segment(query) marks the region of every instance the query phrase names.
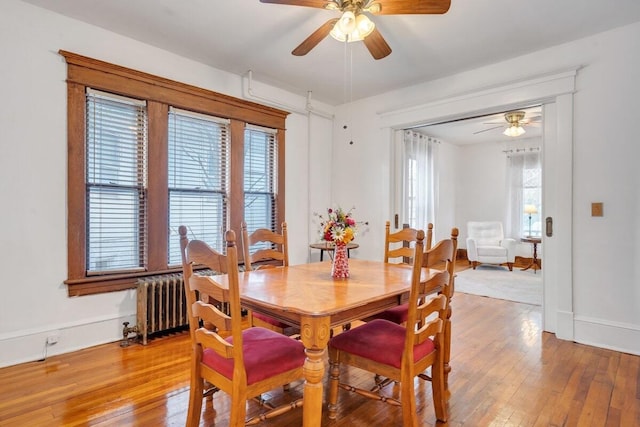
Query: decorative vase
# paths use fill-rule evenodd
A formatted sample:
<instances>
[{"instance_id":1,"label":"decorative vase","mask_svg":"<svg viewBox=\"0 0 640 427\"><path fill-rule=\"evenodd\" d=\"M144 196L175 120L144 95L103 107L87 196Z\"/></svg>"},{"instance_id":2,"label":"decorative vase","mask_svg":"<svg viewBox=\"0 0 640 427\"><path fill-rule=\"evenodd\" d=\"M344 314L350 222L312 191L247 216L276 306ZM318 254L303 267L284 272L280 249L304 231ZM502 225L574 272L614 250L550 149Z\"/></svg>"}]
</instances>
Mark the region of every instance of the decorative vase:
<instances>
[{"instance_id":1,"label":"decorative vase","mask_svg":"<svg viewBox=\"0 0 640 427\"><path fill-rule=\"evenodd\" d=\"M337 242L334 248L334 253L331 273L333 278L349 278L349 268L346 243Z\"/></svg>"}]
</instances>

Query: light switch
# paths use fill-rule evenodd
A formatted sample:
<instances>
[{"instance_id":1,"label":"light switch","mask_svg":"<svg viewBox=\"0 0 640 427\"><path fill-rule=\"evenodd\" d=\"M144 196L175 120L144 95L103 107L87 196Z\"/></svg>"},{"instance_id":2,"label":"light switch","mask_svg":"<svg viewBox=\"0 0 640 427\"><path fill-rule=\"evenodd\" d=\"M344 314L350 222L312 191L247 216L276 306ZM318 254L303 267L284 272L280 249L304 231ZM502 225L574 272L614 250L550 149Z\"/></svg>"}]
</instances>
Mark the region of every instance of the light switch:
<instances>
[{"instance_id":1,"label":"light switch","mask_svg":"<svg viewBox=\"0 0 640 427\"><path fill-rule=\"evenodd\" d=\"M593 202L591 206L591 213L592 217L602 217L603 215L603 203L601 202Z\"/></svg>"}]
</instances>

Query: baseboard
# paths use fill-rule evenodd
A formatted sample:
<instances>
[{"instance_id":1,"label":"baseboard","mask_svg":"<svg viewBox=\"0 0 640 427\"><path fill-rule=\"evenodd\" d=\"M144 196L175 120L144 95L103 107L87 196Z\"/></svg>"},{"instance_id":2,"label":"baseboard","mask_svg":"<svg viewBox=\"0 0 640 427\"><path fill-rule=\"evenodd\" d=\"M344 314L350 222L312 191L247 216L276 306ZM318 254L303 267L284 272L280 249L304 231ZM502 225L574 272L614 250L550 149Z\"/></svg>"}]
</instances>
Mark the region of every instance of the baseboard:
<instances>
[{"instance_id":1,"label":"baseboard","mask_svg":"<svg viewBox=\"0 0 640 427\"><path fill-rule=\"evenodd\" d=\"M98 345L122 340L123 321L135 325L136 321L135 312L115 317L87 319L81 324L67 324L53 325L49 328L43 329L24 331L14 334L6 334L0 335L0 367L10 366L27 362L40 361L47 357L71 352ZM55 344L47 345L47 337L56 337L57 341Z\"/></svg>"},{"instance_id":2,"label":"baseboard","mask_svg":"<svg viewBox=\"0 0 640 427\"><path fill-rule=\"evenodd\" d=\"M575 316L574 323L574 340L579 343L636 355L640 355L640 325L635 325L582 316Z\"/></svg>"}]
</instances>

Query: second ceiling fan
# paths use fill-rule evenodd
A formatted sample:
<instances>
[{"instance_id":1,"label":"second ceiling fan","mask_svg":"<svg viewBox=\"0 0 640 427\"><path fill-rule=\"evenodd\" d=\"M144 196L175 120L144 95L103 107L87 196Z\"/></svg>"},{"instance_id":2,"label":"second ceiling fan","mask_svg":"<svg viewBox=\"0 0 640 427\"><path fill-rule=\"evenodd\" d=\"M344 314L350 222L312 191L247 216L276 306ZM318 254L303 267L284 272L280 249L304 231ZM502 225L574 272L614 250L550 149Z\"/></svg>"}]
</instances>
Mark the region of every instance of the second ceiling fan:
<instances>
[{"instance_id":1,"label":"second ceiling fan","mask_svg":"<svg viewBox=\"0 0 640 427\"><path fill-rule=\"evenodd\" d=\"M339 18L331 18L321 26L292 51L292 55L301 56L306 55L328 35L340 41L363 41L368 50L375 59L381 59L391 54L391 48L370 19L366 14L379 15L424 14L445 14L449 9L451 0L260 0L260 2L267 3L311 7L339 11L343 14Z\"/></svg>"},{"instance_id":2,"label":"second ceiling fan","mask_svg":"<svg viewBox=\"0 0 640 427\"><path fill-rule=\"evenodd\" d=\"M478 134L500 128L504 128L503 134L507 136L514 137L520 136L526 132L524 126L540 125L540 122L542 118L540 115L525 118L528 112L518 110L516 111L511 111L504 113L504 118L507 124L501 123L489 122L484 124L496 124L499 126L495 126L475 132L473 133Z\"/></svg>"}]
</instances>

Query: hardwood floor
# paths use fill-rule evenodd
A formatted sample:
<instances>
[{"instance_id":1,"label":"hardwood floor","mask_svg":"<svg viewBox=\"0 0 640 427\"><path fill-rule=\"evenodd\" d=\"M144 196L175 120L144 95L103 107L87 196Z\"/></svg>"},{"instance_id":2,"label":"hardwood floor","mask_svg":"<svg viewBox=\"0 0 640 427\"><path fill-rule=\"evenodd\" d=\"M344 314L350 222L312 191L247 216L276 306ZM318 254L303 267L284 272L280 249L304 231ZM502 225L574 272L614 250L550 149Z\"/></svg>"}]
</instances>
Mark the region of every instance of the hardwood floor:
<instances>
[{"instance_id":1,"label":"hardwood floor","mask_svg":"<svg viewBox=\"0 0 640 427\"><path fill-rule=\"evenodd\" d=\"M458 293L454 298L450 416L449 426L640 426L640 357L558 340L551 334L541 332L541 312L540 307ZM124 349L117 342L35 362L0 369L0 426L183 426L186 418L189 372L189 341L187 333L153 339L147 347L136 344ZM401 426L399 408L341 391L337 420L322 419L322 426ZM219 393L203 407L202 425L228 426L228 397ZM435 426L430 384L416 379L415 388L418 399L418 414L424 426ZM301 410L295 410L260 425L266 426L301 426ZM301 395L302 385L296 382L288 393L278 389L264 397L276 404ZM352 383L372 384L372 375L350 368L347 375ZM260 411L259 404L248 402L248 411L251 415ZM393 394L393 385L384 391Z\"/></svg>"}]
</instances>

